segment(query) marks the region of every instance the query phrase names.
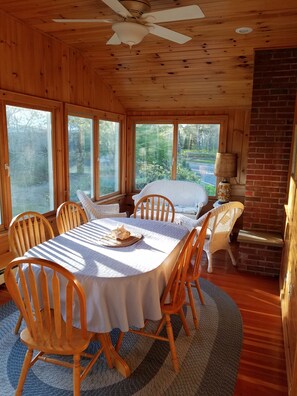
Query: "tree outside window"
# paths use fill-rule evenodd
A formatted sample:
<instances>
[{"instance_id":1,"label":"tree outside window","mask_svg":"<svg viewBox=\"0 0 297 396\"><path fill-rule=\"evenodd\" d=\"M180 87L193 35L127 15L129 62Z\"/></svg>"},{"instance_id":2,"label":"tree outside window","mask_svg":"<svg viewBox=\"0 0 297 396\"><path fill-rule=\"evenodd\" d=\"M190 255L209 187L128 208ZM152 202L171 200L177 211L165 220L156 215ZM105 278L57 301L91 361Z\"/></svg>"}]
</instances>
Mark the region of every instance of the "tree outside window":
<instances>
[{"instance_id":1,"label":"tree outside window","mask_svg":"<svg viewBox=\"0 0 297 396\"><path fill-rule=\"evenodd\" d=\"M6 110L8 141L12 210L13 216L24 211L30 210L44 213L54 209L53 174L52 141L52 113L48 111L39 110L6 105Z\"/></svg>"},{"instance_id":2,"label":"tree outside window","mask_svg":"<svg viewBox=\"0 0 297 396\"><path fill-rule=\"evenodd\" d=\"M111 121L101 120L99 122L99 184L100 196L110 194L119 191L119 172L120 128L120 123Z\"/></svg>"},{"instance_id":3,"label":"tree outside window","mask_svg":"<svg viewBox=\"0 0 297 396\"><path fill-rule=\"evenodd\" d=\"M176 174L176 179L196 182L203 185L210 196L216 195L216 178L214 174L214 167L216 154L219 146L219 142L220 124L178 124L178 134L176 151L173 146L174 138L174 124L136 124L136 141L135 164L135 189L141 189L147 184L153 181L172 178L172 174ZM173 152L177 151L177 158L176 165L173 159ZM175 165L177 169L172 169Z\"/></svg>"},{"instance_id":4,"label":"tree outside window","mask_svg":"<svg viewBox=\"0 0 297 396\"><path fill-rule=\"evenodd\" d=\"M68 146L69 174L70 196L70 200L76 201L78 200L76 192L79 189L85 192L90 196L93 197L93 119L74 116L68 116Z\"/></svg>"}]
</instances>

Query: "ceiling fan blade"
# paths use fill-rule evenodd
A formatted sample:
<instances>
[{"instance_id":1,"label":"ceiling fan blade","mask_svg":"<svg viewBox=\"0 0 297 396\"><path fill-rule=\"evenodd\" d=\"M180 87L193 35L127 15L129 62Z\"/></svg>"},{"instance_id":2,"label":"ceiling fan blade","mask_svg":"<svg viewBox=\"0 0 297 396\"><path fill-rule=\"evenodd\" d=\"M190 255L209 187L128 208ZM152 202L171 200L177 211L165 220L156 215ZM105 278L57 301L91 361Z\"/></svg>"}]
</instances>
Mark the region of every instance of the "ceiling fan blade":
<instances>
[{"instance_id":1,"label":"ceiling fan blade","mask_svg":"<svg viewBox=\"0 0 297 396\"><path fill-rule=\"evenodd\" d=\"M61 18L63 19L53 19L54 22L63 23L113 23L116 21L112 19L65 19Z\"/></svg>"},{"instance_id":2,"label":"ceiling fan blade","mask_svg":"<svg viewBox=\"0 0 297 396\"><path fill-rule=\"evenodd\" d=\"M204 18L205 16L199 6L195 5L189 5L191 6L178 7L170 9L148 13L144 13L142 16L143 19L147 19L148 22L156 23L176 21L189 20L191 19Z\"/></svg>"},{"instance_id":3,"label":"ceiling fan blade","mask_svg":"<svg viewBox=\"0 0 297 396\"><path fill-rule=\"evenodd\" d=\"M118 14L125 18L128 17L132 17L131 13L117 0L102 0L105 4Z\"/></svg>"},{"instance_id":4,"label":"ceiling fan blade","mask_svg":"<svg viewBox=\"0 0 297 396\"><path fill-rule=\"evenodd\" d=\"M149 26L147 26L151 34L158 36L171 41L175 42L179 44L183 44L192 39L191 37L184 35L169 29L163 27L158 25L153 24Z\"/></svg>"},{"instance_id":5,"label":"ceiling fan blade","mask_svg":"<svg viewBox=\"0 0 297 396\"><path fill-rule=\"evenodd\" d=\"M120 45L121 43L121 41L115 32L112 37L108 40L106 44L109 45Z\"/></svg>"}]
</instances>

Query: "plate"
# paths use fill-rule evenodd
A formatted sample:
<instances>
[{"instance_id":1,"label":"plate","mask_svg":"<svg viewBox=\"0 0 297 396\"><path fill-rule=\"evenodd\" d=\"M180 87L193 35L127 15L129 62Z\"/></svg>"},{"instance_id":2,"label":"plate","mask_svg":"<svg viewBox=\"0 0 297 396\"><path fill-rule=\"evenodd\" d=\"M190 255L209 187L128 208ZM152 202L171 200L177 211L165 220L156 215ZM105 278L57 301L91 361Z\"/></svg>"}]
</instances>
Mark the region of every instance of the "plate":
<instances>
[{"instance_id":1,"label":"plate","mask_svg":"<svg viewBox=\"0 0 297 396\"><path fill-rule=\"evenodd\" d=\"M99 245L107 247L124 247L129 246L134 244L143 238L143 234L131 234L128 238L124 240L116 239L111 236L111 234L106 234L98 239L98 241Z\"/></svg>"}]
</instances>

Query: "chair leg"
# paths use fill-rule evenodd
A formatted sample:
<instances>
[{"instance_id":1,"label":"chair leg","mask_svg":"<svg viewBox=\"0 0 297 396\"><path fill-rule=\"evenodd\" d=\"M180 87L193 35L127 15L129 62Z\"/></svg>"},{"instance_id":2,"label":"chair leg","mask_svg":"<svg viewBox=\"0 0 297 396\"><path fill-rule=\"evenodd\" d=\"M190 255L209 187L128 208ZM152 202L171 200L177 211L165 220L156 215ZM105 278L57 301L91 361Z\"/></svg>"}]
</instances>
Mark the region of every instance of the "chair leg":
<instances>
[{"instance_id":1,"label":"chair leg","mask_svg":"<svg viewBox=\"0 0 297 396\"><path fill-rule=\"evenodd\" d=\"M212 254L209 252L207 252L208 264L207 272L210 273L214 272L213 271L212 266Z\"/></svg>"},{"instance_id":2,"label":"chair leg","mask_svg":"<svg viewBox=\"0 0 297 396\"><path fill-rule=\"evenodd\" d=\"M105 355L106 361L109 368L113 368L112 356L111 355L110 344L111 343L110 338L109 339L107 338L111 335L104 333L98 333L97 336L98 340L99 339L101 346L103 350L103 354ZM110 341L110 343L109 342Z\"/></svg>"},{"instance_id":3,"label":"chair leg","mask_svg":"<svg viewBox=\"0 0 297 396\"><path fill-rule=\"evenodd\" d=\"M190 332L188 327L184 313L182 307L179 312L179 314L181 318L183 326L184 329L187 336L190 336Z\"/></svg>"},{"instance_id":4,"label":"chair leg","mask_svg":"<svg viewBox=\"0 0 297 396\"><path fill-rule=\"evenodd\" d=\"M192 287L190 282L186 282L187 289L192 313L194 325L195 328L198 329L198 319L195 306L192 290Z\"/></svg>"},{"instance_id":5,"label":"chair leg","mask_svg":"<svg viewBox=\"0 0 297 396\"><path fill-rule=\"evenodd\" d=\"M18 334L22 321L23 317L21 313L20 312L15 328L14 333L15 335Z\"/></svg>"},{"instance_id":6,"label":"chair leg","mask_svg":"<svg viewBox=\"0 0 297 396\"><path fill-rule=\"evenodd\" d=\"M237 264L232 252L230 247L228 247L227 250L228 252L233 265L234 266L238 265Z\"/></svg>"},{"instance_id":7,"label":"chair leg","mask_svg":"<svg viewBox=\"0 0 297 396\"><path fill-rule=\"evenodd\" d=\"M26 353L22 368L18 384L15 395L18 396L20 396L22 393L23 388L28 371L29 370L33 354L33 350L32 349L28 349L28 350Z\"/></svg>"},{"instance_id":8,"label":"chair leg","mask_svg":"<svg viewBox=\"0 0 297 396\"><path fill-rule=\"evenodd\" d=\"M158 327L155 333L157 335L159 335L165 324L166 320L165 316L164 314L158 325Z\"/></svg>"},{"instance_id":9,"label":"chair leg","mask_svg":"<svg viewBox=\"0 0 297 396\"><path fill-rule=\"evenodd\" d=\"M73 390L74 396L80 396L80 356L81 355L77 354L73 356L73 362L74 360L73 367Z\"/></svg>"},{"instance_id":10,"label":"chair leg","mask_svg":"<svg viewBox=\"0 0 297 396\"><path fill-rule=\"evenodd\" d=\"M198 291L199 297L202 305L205 305L205 302L204 297L201 290L200 285L198 280L196 278L195 283L195 285Z\"/></svg>"},{"instance_id":11,"label":"chair leg","mask_svg":"<svg viewBox=\"0 0 297 396\"><path fill-rule=\"evenodd\" d=\"M166 320L166 329L170 347L172 361L173 367L175 372L179 372L179 365L176 350L174 339L173 331L169 314L165 314Z\"/></svg>"},{"instance_id":12,"label":"chair leg","mask_svg":"<svg viewBox=\"0 0 297 396\"><path fill-rule=\"evenodd\" d=\"M121 331L120 333L116 344L115 347L116 352L118 352L121 346L123 338L125 333Z\"/></svg>"}]
</instances>

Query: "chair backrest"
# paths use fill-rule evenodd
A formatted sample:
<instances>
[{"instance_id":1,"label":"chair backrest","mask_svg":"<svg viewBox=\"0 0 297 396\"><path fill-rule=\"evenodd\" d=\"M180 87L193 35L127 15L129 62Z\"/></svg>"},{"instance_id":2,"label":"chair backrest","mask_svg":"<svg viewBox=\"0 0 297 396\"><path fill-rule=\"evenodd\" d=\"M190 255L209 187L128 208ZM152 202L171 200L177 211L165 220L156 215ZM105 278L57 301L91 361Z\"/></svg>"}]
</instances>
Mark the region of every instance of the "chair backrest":
<instances>
[{"instance_id":1,"label":"chair backrest","mask_svg":"<svg viewBox=\"0 0 297 396\"><path fill-rule=\"evenodd\" d=\"M148 219L152 220L174 222L175 212L174 206L172 203L167 197L161 195L155 194L151 194L143 197L136 203L133 214L134 218L139 217L143 219Z\"/></svg>"},{"instance_id":2,"label":"chair backrest","mask_svg":"<svg viewBox=\"0 0 297 396\"><path fill-rule=\"evenodd\" d=\"M208 229L210 232L209 243L210 247L212 245L213 249L216 250L216 245L220 246L229 242L229 237L232 230L236 221L241 215L244 209L244 205L240 202L235 201L223 204L211 210L207 213L198 219L197 226L201 226L209 212L210 216L208 225Z\"/></svg>"},{"instance_id":3,"label":"chair backrest","mask_svg":"<svg viewBox=\"0 0 297 396\"><path fill-rule=\"evenodd\" d=\"M208 200L208 195L204 187L195 182L186 181L180 180L157 180L152 182L151 182L144 186L140 193L132 196L135 206L139 199L146 195L155 194L159 194L165 196L170 199L174 206L195 206L201 203L201 207L207 204Z\"/></svg>"},{"instance_id":4,"label":"chair backrest","mask_svg":"<svg viewBox=\"0 0 297 396\"><path fill-rule=\"evenodd\" d=\"M67 201L62 203L57 210L56 216L56 220L57 228L60 234L68 231L78 226L87 222L87 217L83 209L76 203L71 201Z\"/></svg>"},{"instance_id":5,"label":"chair backrest","mask_svg":"<svg viewBox=\"0 0 297 396\"><path fill-rule=\"evenodd\" d=\"M187 238L179 254L173 269L170 276L169 280L163 293L161 299L161 309L166 307L166 309L171 311L172 313L176 312L181 308L184 303L186 297L185 290L185 282L188 269L192 255L194 241L197 233L196 229L192 229Z\"/></svg>"},{"instance_id":6,"label":"chair backrest","mask_svg":"<svg viewBox=\"0 0 297 396\"><path fill-rule=\"evenodd\" d=\"M109 217L127 217L127 216L126 212L120 213L120 208L118 203L112 204L102 204L98 205L93 202L90 197L87 196L83 191L79 190L77 190L77 195L84 209L86 214L89 221L100 218Z\"/></svg>"},{"instance_id":7,"label":"chair backrest","mask_svg":"<svg viewBox=\"0 0 297 396\"><path fill-rule=\"evenodd\" d=\"M197 279L199 277L200 265L202 257L204 244L207 232L209 220L211 215L212 214L208 212L207 214L200 230L196 230L198 234L193 245L192 252L192 256L191 261L193 265L193 269L192 276L193 280Z\"/></svg>"},{"instance_id":8,"label":"chair backrest","mask_svg":"<svg viewBox=\"0 0 297 396\"><path fill-rule=\"evenodd\" d=\"M11 251L17 256L23 256L26 251L35 246L45 241L54 237L54 233L50 223L43 215L37 212L27 211L15 216L11 221L8 232L8 238Z\"/></svg>"},{"instance_id":9,"label":"chair backrest","mask_svg":"<svg viewBox=\"0 0 297 396\"><path fill-rule=\"evenodd\" d=\"M94 207L94 203L89 196L82 191L81 190L77 190L77 194L78 198L82 205L84 209L86 214L89 221L95 219L96 217L96 215Z\"/></svg>"},{"instance_id":10,"label":"chair backrest","mask_svg":"<svg viewBox=\"0 0 297 396\"><path fill-rule=\"evenodd\" d=\"M74 321L79 324L81 331L81 336L85 339L87 335L86 318L86 302L83 289L73 274L58 264L52 262L44 259L23 257L15 259L7 266L4 274L6 286L11 296L21 313L26 323L29 332L35 344L39 346L37 349L48 352L55 351L58 346L62 352L66 347L70 348L76 343L73 339L73 325ZM64 315L65 321L61 316Z\"/></svg>"}]
</instances>

